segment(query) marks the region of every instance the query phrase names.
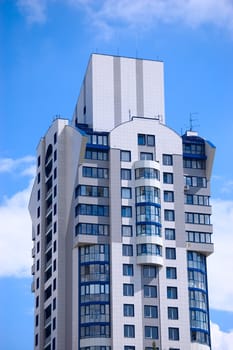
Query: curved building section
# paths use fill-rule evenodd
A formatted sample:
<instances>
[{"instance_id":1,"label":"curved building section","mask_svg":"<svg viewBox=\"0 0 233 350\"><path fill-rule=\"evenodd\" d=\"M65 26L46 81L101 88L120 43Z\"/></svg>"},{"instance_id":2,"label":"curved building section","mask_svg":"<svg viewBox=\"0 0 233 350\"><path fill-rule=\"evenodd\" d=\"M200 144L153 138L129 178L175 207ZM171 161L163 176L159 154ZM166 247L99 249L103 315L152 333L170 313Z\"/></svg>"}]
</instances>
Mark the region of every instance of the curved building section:
<instances>
[{"instance_id":1,"label":"curved building section","mask_svg":"<svg viewBox=\"0 0 233 350\"><path fill-rule=\"evenodd\" d=\"M198 136L196 132L189 131L182 137L183 147L184 184L185 220L187 251L188 279L190 318L190 333L192 348L208 349L211 347L210 334L208 298L207 273L206 261L207 256L213 253L211 216L212 212L210 202L210 179L215 149L213 145L202 138Z\"/></svg>"},{"instance_id":2,"label":"curved building section","mask_svg":"<svg viewBox=\"0 0 233 350\"><path fill-rule=\"evenodd\" d=\"M137 264L154 264L159 266L163 265L162 251L161 226L161 211L160 169L159 162L148 160L141 160L134 163L135 175L135 199L136 221L136 234Z\"/></svg>"},{"instance_id":3,"label":"curved building section","mask_svg":"<svg viewBox=\"0 0 233 350\"><path fill-rule=\"evenodd\" d=\"M80 278L79 289L79 298L80 302L79 311L80 346L80 349L85 349L85 346L89 343L91 339L95 338L95 342L101 342L101 338L110 338L111 334L110 325L110 279L109 266L110 262L109 251L109 245L105 244L98 244L94 245L91 245L79 248L79 274Z\"/></svg>"},{"instance_id":4,"label":"curved building section","mask_svg":"<svg viewBox=\"0 0 233 350\"><path fill-rule=\"evenodd\" d=\"M190 318L191 340L194 343L199 343L210 347L210 327L209 318L208 297L207 278L206 257L199 253L190 251L187 255L188 265L188 278L189 292L190 314Z\"/></svg>"}]
</instances>

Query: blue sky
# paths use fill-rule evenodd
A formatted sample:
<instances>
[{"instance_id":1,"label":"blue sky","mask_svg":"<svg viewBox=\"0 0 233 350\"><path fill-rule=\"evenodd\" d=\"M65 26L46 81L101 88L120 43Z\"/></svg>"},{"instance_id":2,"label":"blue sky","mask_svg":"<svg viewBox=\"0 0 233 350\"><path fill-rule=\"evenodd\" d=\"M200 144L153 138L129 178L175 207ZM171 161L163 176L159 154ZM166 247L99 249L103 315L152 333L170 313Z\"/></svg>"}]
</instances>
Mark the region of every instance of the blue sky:
<instances>
[{"instance_id":1,"label":"blue sky","mask_svg":"<svg viewBox=\"0 0 233 350\"><path fill-rule=\"evenodd\" d=\"M33 345L33 297L30 292L31 240L31 227L27 206L35 168L34 159L36 146L56 115L71 119L89 56L93 52L163 60L165 71L165 91L166 123L180 133L189 128L190 113L194 119L194 127L200 135L213 142L217 148L212 183L212 194L215 253L208 261L213 350L232 350L233 334L233 284L230 272L233 267L233 255L231 251L233 244L233 171L232 160L233 112L233 4L231 0L39 0L0 0L0 116L1 120L0 139L0 319L0 343L3 350L30 350Z\"/></svg>"}]
</instances>

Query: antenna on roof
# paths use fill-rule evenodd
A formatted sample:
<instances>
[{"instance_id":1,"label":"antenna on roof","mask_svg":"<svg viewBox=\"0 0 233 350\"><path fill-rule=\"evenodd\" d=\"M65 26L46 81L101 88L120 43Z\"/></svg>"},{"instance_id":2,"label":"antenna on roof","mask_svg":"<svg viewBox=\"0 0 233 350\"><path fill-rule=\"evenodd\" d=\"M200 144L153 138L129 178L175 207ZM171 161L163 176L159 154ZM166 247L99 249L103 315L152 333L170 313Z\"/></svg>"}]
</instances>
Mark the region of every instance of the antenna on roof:
<instances>
[{"instance_id":1,"label":"antenna on roof","mask_svg":"<svg viewBox=\"0 0 233 350\"><path fill-rule=\"evenodd\" d=\"M193 118L193 116L198 114L198 112L191 112L189 116L189 131L193 131L194 126L195 127L196 127L200 126L198 124L194 125L194 122L198 120L197 118Z\"/></svg>"}]
</instances>

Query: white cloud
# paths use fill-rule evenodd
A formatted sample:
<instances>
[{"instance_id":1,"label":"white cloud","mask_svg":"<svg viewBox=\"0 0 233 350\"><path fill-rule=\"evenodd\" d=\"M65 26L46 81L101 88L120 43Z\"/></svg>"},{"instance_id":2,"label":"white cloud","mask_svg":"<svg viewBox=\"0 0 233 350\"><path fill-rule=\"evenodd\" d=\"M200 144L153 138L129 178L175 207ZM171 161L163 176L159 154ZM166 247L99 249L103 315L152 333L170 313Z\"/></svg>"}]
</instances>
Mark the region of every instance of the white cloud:
<instances>
[{"instance_id":1,"label":"white cloud","mask_svg":"<svg viewBox=\"0 0 233 350\"><path fill-rule=\"evenodd\" d=\"M232 252L233 242L233 201L218 199L212 201L213 207L213 212L212 219L214 230L214 234L213 238L215 249L214 254L209 257L208 262L209 291L210 295L210 306L214 309L233 311L233 286L230 274L233 269L233 256Z\"/></svg>"},{"instance_id":2,"label":"white cloud","mask_svg":"<svg viewBox=\"0 0 233 350\"><path fill-rule=\"evenodd\" d=\"M46 18L46 14L47 0L17 0L17 4L20 10L26 17L29 23L41 23L45 22Z\"/></svg>"},{"instance_id":3,"label":"white cloud","mask_svg":"<svg viewBox=\"0 0 233 350\"><path fill-rule=\"evenodd\" d=\"M19 170L20 168L24 168L23 169L22 175L31 175L32 170L33 168L33 172L35 170L34 166L35 160L35 158L31 156L27 156L20 158L16 159L8 158L0 158L0 173L11 173L15 171L16 169ZM28 170L29 169L31 169L31 172L29 173L27 172ZM27 166L27 168L25 170L25 166ZM28 167L29 164L30 166L30 168L29 168Z\"/></svg>"},{"instance_id":4,"label":"white cloud","mask_svg":"<svg viewBox=\"0 0 233 350\"><path fill-rule=\"evenodd\" d=\"M83 0L69 0L69 3L73 5L79 6L84 9L91 18L90 23L110 27L116 25L116 21L120 21L119 27L123 24L135 27L139 25L149 28L157 23L161 22L165 23L180 22L193 27L202 25L207 23L222 27L226 27L229 29L233 29L233 4L231 0L174 0L105 0L101 1L91 0L87 1Z\"/></svg>"},{"instance_id":5,"label":"white cloud","mask_svg":"<svg viewBox=\"0 0 233 350\"><path fill-rule=\"evenodd\" d=\"M25 189L16 193L11 197L7 197L5 196L0 206L0 251L0 276L26 276L30 275L31 257L31 249L32 245L31 238L31 222L28 210L28 203L32 185L32 180L31 180L35 173L35 158L30 156L17 159L3 158L5 159L0 159L0 173L9 173L14 175L29 176L30 182Z\"/></svg>"},{"instance_id":6,"label":"white cloud","mask_svg":"<svg viewBox=\"0 0 233 350\"><path fill-rule=\"evenodd\" d=\"M233 4L231 0L148 0L57 0L18 0L18 5L27 18L31 22L44 22L46 19L46 10L50 2L61 2L72 7L85 12L89 20L89 24L98 28L102 35L107 36L111 34L114 27L121 28L123 25L136 28L141 25L140 30L154 26L159 22L168 23L183 23L188 26L194 27L206 24L227 28L229 30L233 30Z\"/></svg>"},{"instance_id":7,"label":"white cloud","mask_svg":"<svg viewBox=\"0 0 233 350\"><path fill-rule=\"evenodd\" d=\"M212 346L212 350L232 350L233 336L233 330L227 333L220 330L219 326L217 324L211 323L211 334Z\"/></svg>"},{"instance_id":8,"label":"white cloud","mask_svg":"<svg viewBox=\"0 0 233 350\"><path fill-rule=\"evenodd\" d=\"M0 259L0 276L13 276L22 277L30 275L31 257L31 250L32 246L31 237L31 223L27 207L30 193L31 191L31 182L28 187L24 190L15 194L15 195L10 198L5 199L4 203L0 207L0 252L1 250Z\"/></svg>"}]
</instances>

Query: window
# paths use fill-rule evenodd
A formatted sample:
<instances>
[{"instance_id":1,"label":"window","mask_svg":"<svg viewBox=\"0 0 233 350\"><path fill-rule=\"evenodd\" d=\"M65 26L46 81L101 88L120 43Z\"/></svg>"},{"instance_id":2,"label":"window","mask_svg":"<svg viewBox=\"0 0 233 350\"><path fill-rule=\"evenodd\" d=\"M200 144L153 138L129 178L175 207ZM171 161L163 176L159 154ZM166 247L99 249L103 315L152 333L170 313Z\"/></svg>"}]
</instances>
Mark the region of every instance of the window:
<instances>
[{"instance_id":1,"label":"window","mask_svg":"<svg viewBox=\"0 0 233 350\"><path fill-rule=\"evenodd\" d=\"M138 223L147 221L148 222L160 222L160 207L157 206L152 204L153 205L144 204L146 205L140 205L136 207L136 214L137 214L136 218Z\"/></svg>"},{"instance_id":2,"label":"window","mask_svg":"<svg viewBox=\"0 0 233 350\"><path fill-rule=\"evenodd\" d=\"M35 337L35 346L39 345L38 344L38 334L36 334Z\"/></svg>"},{"instance_id":3,"label":"window","mask_svg":"<svg viewBox=\"0 0 233 350\"><path fill-rule=\"evenodd\" d=\"M186 223L197 224L210 225L210 214L193 213L187 212L185 214L185 221Z\"/></svg>"},{"instance_id":4,"label":"window","mask_svg":"<svg viewBox=\"0 0 233 350\"><path fill-rule=\"evenodd\" d=\"M144 265L143 268L143 277L148 278L155 278L156 276L156 267L154 266L148 265Z\"/></svg>"},{"instance_id":5,"label":"window","mask_svg":"<svg viewBox=\"0 0 233 350\"><path fill-rule=\"evenodd\" d=\"M174 340L178 341L179 339L179 328L169 327L168 330L168 334L169 340Z\"/></svg>"},{"instance_id":6,"label":"window","mask_svg":"<svg viewBox=\"0 0 233 350\"><path fill-rule=\"evenodd\" d=\"M108 136L105 132L105 134L98 134L100 133L96 134L94 133L92 134L88 134L88 144L96 145L100 145L107 146L108 144ZM86 107L85 110L86 112Z\"/></svg>"},{"instance_id":7,"label":"window","mask_svg":"<svg viewBox=\"0 0 233 350\"><path fill-rule=\"evenodd\" d=\"M128 337L133 338L135 337L135 326L133 325L124 325L124 337Z\"/></svg>"},{"instance_id":8,"label":"window","mask_svg":"<svg viewBox=\"0 0 233 350\"><path fill-rule=\"evenodd\" d=\"M101 235L108 236L109 234L109 225L103 224L96 224L84 223L80 223L76 225L75 230L75 235L81 234L88 235Z\"/></svg>"},{"instance_id":9,"label":"window","mask_svg":"<svg viewBox=\"0 0 233 350\"><path fill-rule=\"evenodd\" d=\"M124 304L123 307L123 315L127 317L133 317L134 315L134 304Z\"/></svg>"},{"instance_id":10,"label":"window","mask_svg":"<svg viewBox=\"0 0 233 350\"><path fill-rule=\"evenodd\" d=\"M57 159L57 150L55 150L54 153L54 161L58 160Z\"/></svg>"},{"instance_id":11,"label":"window","mask_svg":"<svg viewBox=\"0 0 233 350\"><path fill-rule=\"evenodd\" d=\"M57 186L55 184L54 189L54 199L56 197L57 193Z\"/></svg>"},{"instance_id":12,"label":"window","mask_svg":"<svg viewBox=\"0 0 233 350\"><path fill-rule=\"evenodd\" d=\"M163 183L169 184L173 184L173 173L169 173L165 172L164 174L163 172Z\"/></svg>"},{"instance_id":13,"label":"window","mask_svg":"<svg viewBox=\"0 0 233 350\"><path fill-rule=\"evenodd\" d=\"M100 160L107 161L108 159L108 152L106 151L101 151L86 149L85 156L86 159L96 160Z\"/></svg>"},{"instance_id":14,"label":"window","mask_svg":"<svg viewBox=\"0 0 233 350\"><path fill-rule=\"evenodd\" d=\"M48 286L44 293L45 302L52 294L52 289L51 285L49 286Z\"/></svg>"},{"instance_id":15,"label":"window","mask_svg":"<svg viewBox=\"0 0 233 350\"><path fill-rule=\"evenodd\" d=\"M161 236L161 226L155 224L151 224L145 223L147 224L137 224L136 227L137 236L145 235L150 236L155 236L153 235Z\"/></svg>"},{"instance_id":16,"label":"window","mask_svg":"<svg viewBox=\"0 0 233 350\"><path fill-rule=\"evenodd\" d=\"M123 286L123 295L126 296L134 296L134 285L132 284L128 284L124 283Z\"/></svg>"},{"instance_id":17,"label":"window","mask_svg":"<svg viewBox=\"0 0 233 350\"><path fill-rule=\"evenodd\" d=\"M39 202L40 198L40 188L37 193L37 199Z\"/></svg>"},{"instance_id":18,"label":"window","mask_svg":"<svg viewBox=\"0 0 233 350\"><path fill-rule=\"evenodd\" d=\"M56 308L56 298L54 298L53 301L53 310L57 309Z\"/></svg>"},{"instance_id":19,"label":"window","mask_svg":"<svg viewBox=\"0 0 233 350\"><path fill-rule=\"evenodd\" d=\"M131 169L127 169L123 168L121 170L121 179L124 180L131 180Z\"/></svg>"},{"instance_id":20,"label":"window","mask_svg":"<svg viewBox=\"0 0 233 350\"><path fill-rule=\"evenodd\" d=\"M139 186L141 187L136 187L136 192L135 190L136 196L136 203L148 202L155 203L160 203L160 189L156 187L152 186Z\"/></svg>"},{"instance_id":21,"label":"window","mask_svg":"<svg viewBox=\"0 0 233 350\"><path fill-rule=\"evenodd\" d=\"M121 190L121 198L128 199L132 198L132 193L131 188L126 187L122 187Z\"/></svg>"},{"instance_id":22,"label":"window","mask_svg":"<svg viewBox=\"0 0 233 350\"><path fill-rule=\"evenodd\" d=\"M130 225L122 225L122 236L131 237L132 235L132 226Z\"/></svg>"},{"instance_id":23,"label":"window","mask_svg":"<svg viewBox=\"0 0 233 350\"><path fill-rule=\"evenodd\" d=\"M130 162L131 160L131 152L129 151L123 151L123 149L120 153L120 160L126 162Z\"/></svg>"},{"instance_id":24,"label":"window","mask_svg":"<svg viewBox=\"0 0 233 350\"><path fill-rule=\"evenodd\" d=\"M122 247L122 255L125 256L133 256L133 245L131 244L123 244Z\"/></svg>"},{"instance_id":25,"label":"window","mask_svg":"<svg viewBox=\"0 0 233 350\"><path fill-rule=\"evenodd\" d=\"M124 350L135 350L135 346L124 346Z\"/></svg>"},{"instance_id":26,"label":"window","mask_svg":"<svg viewBox=\"0 0 233 350\"><path fill-rule=\"evenodd\" d=\"M203 232L190 231L186 231L187 239L188 242L205 243L210 244L211 242L211 233Z\"/></svg>"},{"instance_id":27,"label":"window","mask_svg":"<svg viewBox=\"0 0 233 350\"><path fill-rule=\"evenodd\" d=\"M209 206L210 204L209 196L198 195L186 194L185 197L185 204L194 205L198 205Z\"/></svg>"},{"instance_id":28,"label":"window","mask_svg":"<svg viewBox=\"0 0 233 350\"><path fill-rule=\"evenodd\" d=\"M164 217L165 221L175 221L175 212L176 211L172 210L165 209L164 212Z\"/></svg>"},{"instance_id":29,"label":"window","mask_svg":"<svg viewBox=\"0 0 233 350\"><path fill-rule=\"evenodd\" d=\"M57 142L57 133L54 133L54 144L58 143Z\"/></svg>"},{"instance_id":30,"label":"window","mask_svg":"<svg viewBox=\"0 0 233 350\"><path fill-rule=\"evenodd\" d=\"M83 176L84 177L98 178L102 178L107 179L108 177L108 169L106 168L88 167L84 166L82 170Z\"/></svg>"},{"instance_id":31,"label":"window","mask_svg":"<svg viewBox=\"0 0 233 350\"><path fill-rule=\"evenodd\" d=\"M109 195L109 191L108 187L96 186L84 185L80 185L75 188L75 197L80 196L100 197L103 197L107 198Z\"/></svg>"},{"instance_id":32,"label":"window","mask_svg":"<svg viewBox=\"0 0 233 350\"><path fill-rule=\"evenodd\" d=\"M171 286L167 287L167 298L170 299L176 299L178 298L177 287L174 287Z\"/></svg>"},{"instance_id":33,"label":"window","mask_svg":"<svg viewBox=\"0 0 233 350\"><path fill-rule=\"evenodd\" d=\"M40 216L40 207L38 207L37 210L37 218L41 217Z\"/></svg>"},{"instance_id":34,"label":"window","mask_svg":"<svg viewBox=\"0 0 233 350\"><path fill-rule=\"evenodd\" d=\"M37 161L37 167L39 167L41 163L41 158L42 157L38 156Z\"/></svg>"},{"instance_id":35,"label":"window","mask_svg":"<svg viewBox=\"0 0 233 350\"><path fill-rule=\"evenodd\" d=\"M163 165L173 165L173 156L169 154L163 154Z\"/></svg>"},{"instance_id":36,"label":"window","mask_svg":"<svg viewBox=\"0 0 233 350\"><path fill-rule=\"evenodd\" d=\"M54 168L54 179L58 178L57 177L57 168Z\"/></svg>"},{"instance_id":37,"label":"window","mask_svg":"<svg viewBox=\"0 0 233 350\"><path fill-rule=\"evenodd\" d=\"M156 298L157 296L157 288L156 286L144 285L144 297L147 298Z\"/></svg>"},{"instance_id":38,"label":"window","mask_svg":"<svg viewBox=\"0 0 233 350\"><path fill-rule=\"evenodd\" d=\"M205 177L189 176L185 176L184 178L185 184L186 186L197 187L206 188L207 186L207 179Z\"/></svg>"},{"instance_id":39,"label":"window","mask_svg":"<svg viewBox=\"0 0 233 350\"><path fill-rule=\"evenodd\" d=\"M176 279L177 277L177 272L176 267L166 267L166 278L169 279Z\"/></svg>"},{"instance_id":40,"label":"window","mask_svg":"<svg viewBox=\"0 0 233 350\"><path fill-rule=\"evenodd\" d=\"M146 145L146 135L144 134L138 134L138 145Z\"/></svg>"},{"instance_id":41,"label":"window","mask_svg":"<svg viewBox=\"0 0 233 350\"><path fill-rule=\"evenodd\" d=\"M145 152L140 152L140 160L153 160L153 153Z\"/></svg>"},{"instance_id":42,"label":"window","mask_svg":"<svg viewBox=\"0 0 233 350\"><path fill-rule=\"evenodd\" d=\"M183 151L184 153L195 154L204 155L205 153L205 145L203 140L200 140L200 141L196 143L191 143L189 140L186 144L186 142L183 143Z\"/></svg>"},{"instance_id":43,"label":"window","mask_svg":"<svg viewBox=\"0 0 233 350\"><path fill-rule=\"evenodd\" d=\"M175 235L176 237L175 233L175 229L165 228L165 239L168 240L175 240Z\"/></svg>"},{"instance_id":44,"label":"window","mask_svg":"<svg viewBox=\"0 0 233 350\"><path fill-rule=\"evenodd\" d=\"M148 305L144 305L144 317L147 318L157 318L158 316L158 311L157 306Z\"/></svg>"},{"instance_id":45,"label":"window","mask_svg":"<svg viewBox=\"0 0 233 350\"><path fill-rule=\"evenodd\" d=\"M149 243L144 243L142 244L138 244L137 247L137 256L146 255L151 255L162 256L162 247L160 245Z\"/></svg>"},{"instance_id":46,"label":"window","mask_svg":"<svg viewBox=\"0 0 233 350\"><path fill-rule=\"evenodd\" d=\"M139 168L135 169L135 178L138 179L142 178L147 179L151 178L152 179L158 179L159 181L160 175L160 174L158 170L153 168Z\"/></svg>"},{"instance_id":47,"label":"window","mask_svg":"<svg viewBox=\"0 0 233 350\"><path fill-rule=\"evenodd\" d=\"M121 209L121 213L122 217L132 217L132 207L130 206L122 206Z\"/></svg>"},{"instance_id":48,"label":"window","mask_svg":"<svg viewBox=\"0 0 233 350\"><path fill-rule=\"evenodd\" d=\"M164 202L174 202L174 192L172 191L164 191Z\"/></svg>"},{"instance_id":49,"label":"window","mask_svg":"<svg viewBox=\"0 0 233 350\"><path fill-rule=\"evenodd\" d=\"M153 135L147 135L147 146L155 146L155 136Z\"/></svg>"},{"instance_id":50,"label":"window","mask_svg":"<svg viewBox=\"0 0 233 350\"><path fill-rule=\"evenodd\" d=\"M37 327L39 323L39 315L36 315L35 322L35 326Z\"/></svg>"},{"instance_id":51,"label":"window","mask_svg":"<svg viewBox=\"0 0 233 350\"><path fill-rule=\"evenodd\" d=\"M55 350L56 348L56 338L53 338L52 343L52 350Z\"/></svg>"},{"instance_id":52,"label":"window","mask_svg":"<svg viewBox=\"0 0 233 350\"><path fill-rule=\"evenodd\" d=\"M167 309L168 315L168 319L177 320L178 320L178 308L176 307L168 307L168 311Z\"/></svg>"},{"instance_id":53,"label":"window","mask_svg":"<svg viewBox=\"0 0 233 350\"><path fill-rule=\"evenodd\" d=\"M206 167L206 161L201 159L194 159L190 158L186 158L183 160L183 164L184 168L202 169L205 169Z\"/></svg>"},{"instance_id":54,"label":"window","mask_svg":"<svg viewBox=\"0 0 233 350\"><path fill-rule=\"evenodd\" d=\"M166 259L170 259L175 260L176 258L176 248L174 248L166 247L165 249L166 255Z\"/></svg>"},{"instance_id":55,"label":"window","mask_svg":"<svg viewBox=\"0 0 233 350\"><path fill-rule=\"evenodd\" d=\"M100 216L108 216L109 214L109 208L108 206L100 205L84 204L80 204L75 207L75 216L80 215Z\"/></svg>"},{"instance_id":56,"label":"window","mask_svg":"<svg viewBox=\"0 0 233 350\"><path fill-rule=\"evenodd\" d=\"M158 327L150 326L145 326L145 338L156 339L158 339Z\"/></svg>"},{"instance_id":57,"label":"window","mask_svg":"<svg viewBox=\"0 0 233 350\"><path fill-rule=\"evenodd\" d=\"M37 182L39 185L40 182L40 177L41 179L40 174L41 173L38 173L37 178Z\"/></svg>"},{"instance_id":58,"label":"window","mask_svg":"<svg viewBox=\"0 0 233 350\"><path fill-rule=\"evenodd\" d=\"M138 134L138 145L142 145L153 146L155 145L155 136L153 135Z\"/></svg>"},{"instance_id":59,"label":"window","mask_svg":"<svg viewBox=\"0 0 233 350\"><path fill-rule=\"evenodd\" d=\"M123 275L126 276L133 276L134 272L133 271L133 264L123 264Z\"/></svg>"},{"instance_id":60,"label":"window","mask_svg":"<svg viewBox=\"0 0 233 350\"><path fill-rule=\"evenodd\" d=\"M54 204L53 211L53 215L56 215L57 211L57 204Z\"/></svg>"}]
</instances>

